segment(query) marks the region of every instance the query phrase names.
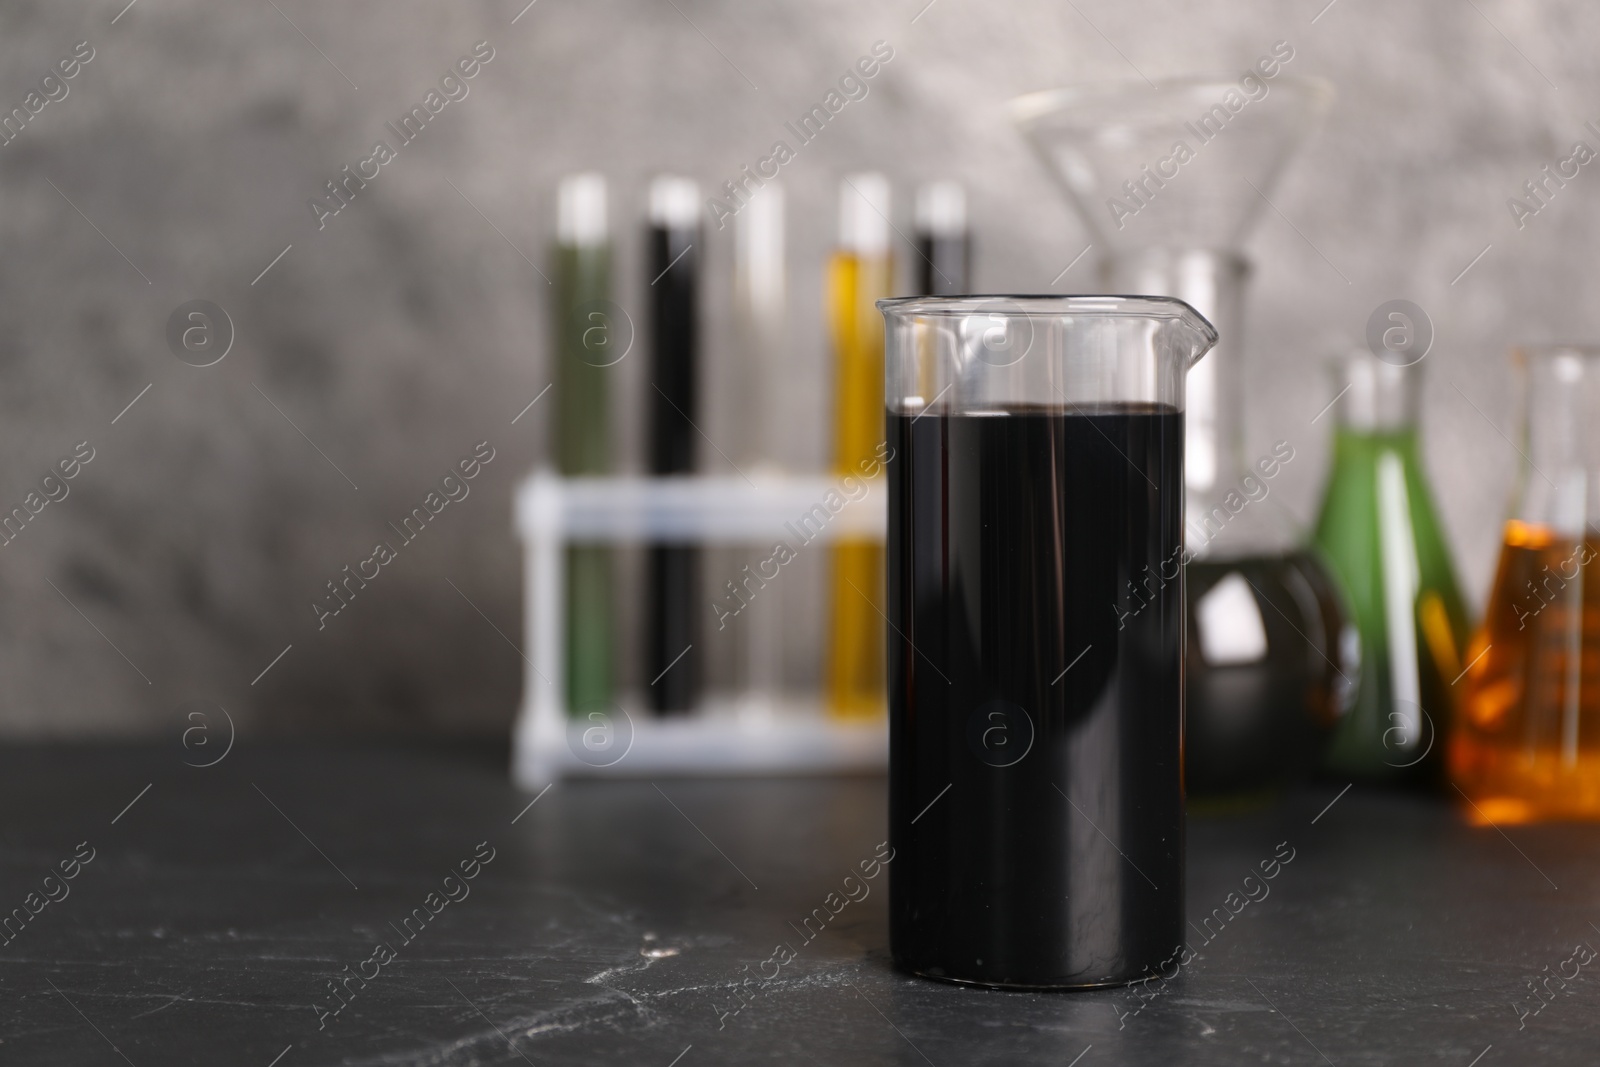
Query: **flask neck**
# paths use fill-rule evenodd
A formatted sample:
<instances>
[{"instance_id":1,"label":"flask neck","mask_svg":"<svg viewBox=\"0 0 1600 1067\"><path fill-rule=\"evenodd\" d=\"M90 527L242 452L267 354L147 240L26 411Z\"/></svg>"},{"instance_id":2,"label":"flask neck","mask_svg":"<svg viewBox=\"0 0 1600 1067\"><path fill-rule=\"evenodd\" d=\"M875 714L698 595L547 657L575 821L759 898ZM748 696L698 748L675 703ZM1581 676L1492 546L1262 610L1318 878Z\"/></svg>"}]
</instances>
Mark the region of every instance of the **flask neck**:
<instances>
[{"instance_id":1,"label":"flask neck","mask_svg":"<svg viewBox=\"0 0 1600 1067\"><path fill-rule=\"evenodd\" d=\"M1421 369L1416 365L1398 365L1375 356L1368 349L1354 349L1332 361L1331 375L1337 424L1345 430L1361 434L1393 434L1416 429L1420 398Z\"/></svg>"},{"instance_id":2,"label":"flask neck","mask_svg":"<svg viewBox=\"0 0 1600 1067\"><path fill-rule=\"evenodd\" d=\"M1515 516L1525 523L1545 527L1563 539L1593 538L1600 534L1600 419L1600 350L1582 345L1527 346L1516 351L1524 370L1525 408L1522 431L1524 468Z\"/></svg>"}]
</instances>

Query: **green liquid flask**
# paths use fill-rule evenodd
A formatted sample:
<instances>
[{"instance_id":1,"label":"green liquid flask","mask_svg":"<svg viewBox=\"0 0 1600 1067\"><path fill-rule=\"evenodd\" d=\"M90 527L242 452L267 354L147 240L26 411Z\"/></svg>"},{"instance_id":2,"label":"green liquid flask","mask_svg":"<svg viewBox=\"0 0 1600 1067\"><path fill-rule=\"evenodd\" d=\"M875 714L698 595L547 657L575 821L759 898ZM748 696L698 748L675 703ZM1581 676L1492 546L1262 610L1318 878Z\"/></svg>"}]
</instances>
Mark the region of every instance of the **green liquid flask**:
<instances>
[{"instance_id":1,"label":"green liquid flask","mask_svg":"<svg viewBox=\"0 0 1600 1067\"><path fill-rule=\"evenodd\" d=\"M1417 420L1420 367L1378 358L1362 348L1335 361L1336 419L1333 465L1313 537L1345 588L1360 633L1362 670L1354 704L1339 725L1325 762L1331 771L1372 781L1438 784L1450 717L1450 686L1463 670L1462 655L1468 634L1467 617L1419 455Z\"/></svg>"},{"instance_id":2,"label":"green liquid flask","mask_svg":"<svg viewBox=\"0 0 1600 1067\"><path fill-rule=\"evenodd\" d=\"M605 179L597 174L579 174L563 180L558 195L558 236L553 258L556 402L556 460L559 471L567 477L610 473L609 367L621 354L612 352L625 325L611 322L615 309L609 299L611 254L606 221ZM579 544L566 549L567 611L566 699L569 715L611 711L613 685L612 551L607 546Z\"/></svg>"}]
</instances>

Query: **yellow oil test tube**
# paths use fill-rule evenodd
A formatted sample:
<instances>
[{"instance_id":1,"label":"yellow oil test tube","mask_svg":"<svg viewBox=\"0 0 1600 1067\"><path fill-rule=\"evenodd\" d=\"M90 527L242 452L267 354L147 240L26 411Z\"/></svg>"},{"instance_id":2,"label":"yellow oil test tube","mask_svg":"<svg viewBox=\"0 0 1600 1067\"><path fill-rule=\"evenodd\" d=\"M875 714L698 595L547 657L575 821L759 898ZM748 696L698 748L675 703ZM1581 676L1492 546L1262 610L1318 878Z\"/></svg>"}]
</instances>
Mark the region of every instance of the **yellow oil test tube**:
<instances>
[{"instance_id":1,"label":"yellow oil test tube","mask_svg":"<svg viewBox=\"0 0 1600 1067\"><path fill-rule=\"evenodd\" d=\"M893 266L889 246L890 189L886 177L873 172L847 176L840 187L840 242L828 265L826 285L835 374L834 473L862 478L882 477L880 446L884 440L884 329L874 302L891 295ZM882 716L886 710L884 557L881 542L842 539L832 548L826 682L831 714L844 718ZM883 491L875 478L874 490Z\"/></svg>"}]
</instances>

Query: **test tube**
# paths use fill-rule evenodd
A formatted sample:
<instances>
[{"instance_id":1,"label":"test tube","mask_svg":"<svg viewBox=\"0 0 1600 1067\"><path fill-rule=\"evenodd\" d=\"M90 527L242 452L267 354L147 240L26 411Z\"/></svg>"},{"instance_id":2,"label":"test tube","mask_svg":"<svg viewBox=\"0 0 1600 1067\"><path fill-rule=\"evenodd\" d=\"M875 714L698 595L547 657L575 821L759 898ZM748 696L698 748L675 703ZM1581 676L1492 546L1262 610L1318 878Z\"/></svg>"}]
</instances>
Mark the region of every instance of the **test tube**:
<instances>
[{"instance_id":1,"label":"test tube","mask_svg":"<svg viewBox=\"0 0 1600 1067\"><path fill-rule=\"evenodd\" d=\"M787 289L784 188L774 179L758 190L735 218L735 268L733 314L736 337L739 392L743 399L737 419L740 430L737 447L742 466L781 468L785 442L780 384L788 368Z\"/></svg>"},{"instance_id":2,"label":"test tube","mask_svg":"<svg viewBox=\"0 0 1600 1067\"><path fill-rule=\"evenodd\" d=\"M605 474L611 471L608 368L613 361L610 286L611 249L607 224L605 178L593 172L567 176L559 186L553 274L556 400L556 458L558 470L565 476ZM598 544L580 544L567 547L567 624L566 695L569 714L579 716L595 711L610 713L613 689L612 561L610 548Z\"/></svg>"},{"instance_id":3,"label":"test tube","mask_svg":"<svg viewBox=\"0 0 1600 1067\"><path fill-rule=\"evenodd\" d=\"M782 469L784 438L782 380L788 369L787 296L784 189L775 179L758 190L735 218L735 259L733 313L737 349L733 366L741 399L737 417L739 465L756 472ZM752 715L770 714L782 693L784 625L789 612L783 583L772 583L759 604L753 602L742 625L730 628L743 710ZM748 550L737 550L741 558L728 569L734 570L750 560ZM764 545L758 559L771 549Z\"/></svg>"},{"instance_id":4,"label":"test tube","mask_svg":"<svg viewBox=\"0 0 1600 1067\"><path fill-rule=\"evenodd\" d=\"M965 191L958 182L945 180L926 183L919 187L915 207L915 230L918 259L915 265L917 273L916 295L935 296L965 295L971 292L970 270L971 246Z\"/></svg>"},{"instance_id":5,"label":"test tube","mask_svg":"<svg viewBox=\"0 0 1600 1067\"><path fill-rule=\"evenodd\" d=\"M882 174L864 173L847 176L841 185L839 246L829 262L827 285L835 366L835 425L833 463L835 474L865 478L868 471L881 471L878 452L885 435L883 325L874 303L891 295L892 261L889 246L890 186ZM831 554L831 602L826 681L831 713L844 719L883 715L886 696L884 666L884 581L882 544L872 541L848 539L837 542Z\"/></svg>"},{"instance_id":6,"label":"test tube","mask_svg":"<svg viewBox=\"0 0 1600 1067\"><path fill-rule=\"evenodd\" d=\"M647 273L651 336L651 387L647 393L650 473L657 476L691 474L695 468L698 434L694 422L697 410L699 194L696 184L687 178L660 175L650 186ZM690 545L652 545L648 554L646 661L651 705L659 715L691 711L698 699L700 684L699 657L694 654L700 567L700 548Z\"/></svg>"}]
</instances>

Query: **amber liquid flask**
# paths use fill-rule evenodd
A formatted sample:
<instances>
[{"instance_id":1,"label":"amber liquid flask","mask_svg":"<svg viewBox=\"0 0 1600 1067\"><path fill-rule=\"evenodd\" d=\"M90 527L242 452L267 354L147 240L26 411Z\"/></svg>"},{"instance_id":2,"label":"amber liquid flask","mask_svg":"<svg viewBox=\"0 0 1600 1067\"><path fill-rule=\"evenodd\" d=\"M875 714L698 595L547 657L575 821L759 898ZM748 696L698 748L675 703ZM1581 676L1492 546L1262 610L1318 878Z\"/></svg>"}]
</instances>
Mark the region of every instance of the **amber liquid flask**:
<instances>
[{"instance_id":1,"label":"amber liquid flask","mask_svg":"<svg viewBox=\"0 0 1600 1067\"><path fill-rule=\"evenodd\" d=\"M1505 528L1500 559L1481 628L1469 646L1448 766L1456 786L1471 802L1470 813L1479 821L1499 823L1554 819L1600 819L1600 345L1521 348L1515 354L1525 379L1524 464L1515 509Z\"/></svg>"}]
</instances>

